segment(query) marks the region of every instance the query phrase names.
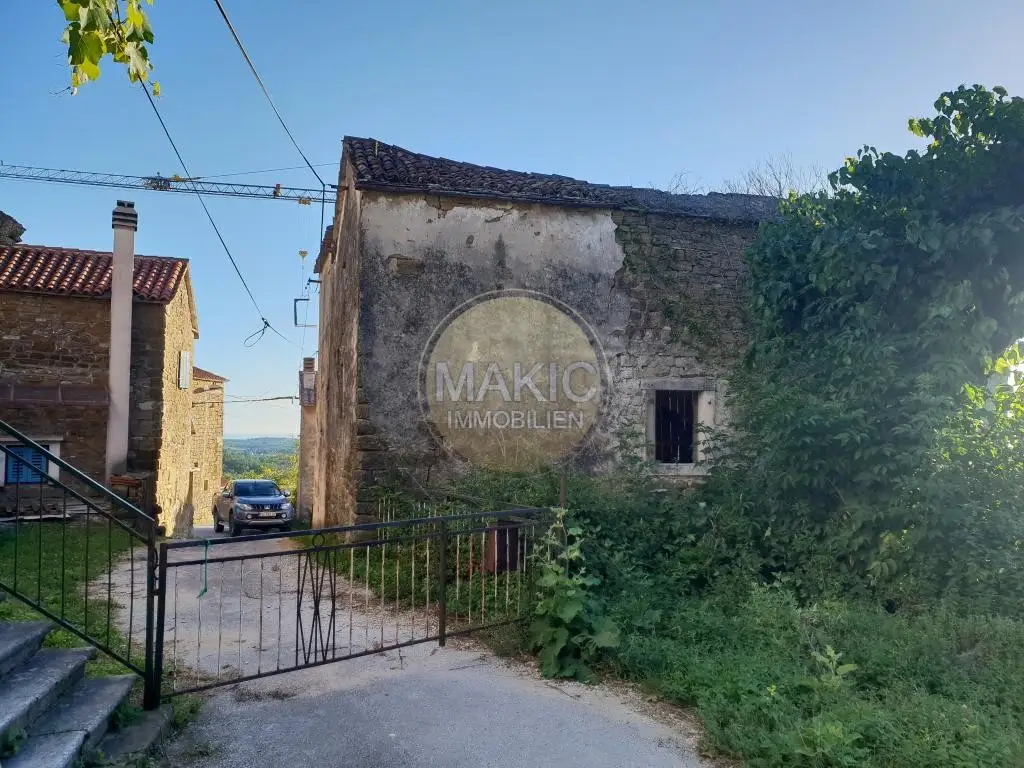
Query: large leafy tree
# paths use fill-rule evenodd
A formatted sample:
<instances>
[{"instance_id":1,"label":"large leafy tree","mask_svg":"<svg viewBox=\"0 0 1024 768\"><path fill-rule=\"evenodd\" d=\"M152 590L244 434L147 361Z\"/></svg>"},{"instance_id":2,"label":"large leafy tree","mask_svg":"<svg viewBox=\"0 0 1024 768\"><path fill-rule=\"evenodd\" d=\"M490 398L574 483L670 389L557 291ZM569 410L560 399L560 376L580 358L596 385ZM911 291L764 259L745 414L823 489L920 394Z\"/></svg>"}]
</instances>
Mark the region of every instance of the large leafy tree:
<instances>
[{"instance_id":1,"label":"large leafy tree","mask_svg":"<svg viewBox=\"0 0 1024 768\"><path fill-rule=\"evenodd\" d=\"M948 522L944 535L952 537L974 470L1023 478L1019 460L1003 460L1008 451L1020 451L1019 388L993 391L992 374L1006 375L1005 354L1024 331L1024 100L1009 97L1003 88L961 87L938 98L935 116L910 121L910 130L928 141L926 148L898 155L866 147L830 177L830 191L789 198L780 221L765 225L747 258L751 273L753 344L733 389L742 430L731 442L728 463L759 501L753 507L767 568L791 571L816 561L823 573L841 563L851 577L891 575L890 557L913 541L917 548L934 542L936 531ZM1006 518L992 511L999 499L975 494L979 522Z\"/></svg>"},{"instance_id":2,"label":"large leafy tree","mask_svg":"<svg viewBox=\"0 0 1024 768\"><path fill-rule=\"evenodd\" d=\"M114 62L124 66L132 83L149 80L152 67L147 46L153 43L154 37L142 0L56 0L66 19L66 26L62 40L68 45L68 59L71 70L71 89L73 93L82 85L99 77L101 64L108 55ZM153 91L159 94L159 84L153 83ZM146 4L152 5L153 0L145 0Z\"/></svg>"}]
</instances>

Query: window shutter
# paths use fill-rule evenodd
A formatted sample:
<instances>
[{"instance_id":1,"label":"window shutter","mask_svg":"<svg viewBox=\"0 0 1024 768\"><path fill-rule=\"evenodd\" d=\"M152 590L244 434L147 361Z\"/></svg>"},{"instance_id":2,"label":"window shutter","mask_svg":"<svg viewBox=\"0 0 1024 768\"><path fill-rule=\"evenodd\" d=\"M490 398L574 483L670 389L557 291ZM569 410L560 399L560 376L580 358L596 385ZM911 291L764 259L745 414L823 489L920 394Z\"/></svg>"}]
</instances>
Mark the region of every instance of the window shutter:
<instances>
[{"instance_id":1,"label":"window shutter","mask_svg":"<svg viewBox=\"0 0 1024 768\"><path fill-rule=\"evenodd\" d=\"M179 356L178 383L179 389L189 389L192 369L191 362L191 353L187 350L181 350Z\"/></svg>"},{"instance_id":2,"label":"window shutter","mask_svg":"<svg viewBox=\"0 0 1024 768\"><path fill-rule=\"evenodd\" d=\"M9 449L11 453L26 459L30 464L32 468L15 459L9 457L6 462L5 484L37 484L42 482L42 476L48 473L48 460L44 454L26 446L11 446Z\"/></svg>"}]
</instances>

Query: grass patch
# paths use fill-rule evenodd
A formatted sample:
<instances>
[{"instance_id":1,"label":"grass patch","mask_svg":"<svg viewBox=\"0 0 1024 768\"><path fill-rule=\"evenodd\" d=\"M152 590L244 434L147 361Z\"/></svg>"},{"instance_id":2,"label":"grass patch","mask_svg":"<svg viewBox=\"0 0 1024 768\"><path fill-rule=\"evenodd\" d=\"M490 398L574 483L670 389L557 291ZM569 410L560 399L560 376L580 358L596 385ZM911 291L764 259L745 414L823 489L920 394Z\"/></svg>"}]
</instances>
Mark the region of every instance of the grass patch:
<instances>
[{"instance_id":1,"label":"grass patch","mask_svg":"<svg viewBox=\"0 0 1024 768\"><path fill-rule=\"evenodd\" d=\"M744 600L723 596L658 600L639 593L612 601L613 615L627 631L611 664L621 677L639 682L677 704L695 707L705 722L708 745L719 753L742 758L750 767L899 766L906 768L941 766L1024 766L1024 670L1018 656L1024 645L1024 623L1007 618L963 616L938 606L914 615L892 615L872 606L847 601L801 607L785 590L755 587Z\"/></svg>"},{"instance_id":2,"label":"grass patch","mask_svg":"<svg viewBox=\"0 0 1024 768\"><path fill-rule=\"evenodd\" d=\"M197 695L185 694L171 698L170 702L172 710L171 715L171 727L175 732L179 732L187 727L200 713L205 703L204 699Z\"/></svg>"},{"instance_id":3,"label":"grass patch","mask_svg":"<svg viewBox=\"0 0 1024 768\"><path fill-rule=\"evenodd\" d=\"M87 585L107 573L109 564L117 562L137 540L116 526L95 521L88 526L84 523L58 524L21 524L16 533L12 526L0 531L0 581L17 589L75 627L124 655L128 655L128 642L114 624L115 603L108 596L106 584L100 587ZM0 602L0 620L31 621L46 618L14 597ZM101 652L87 666L89 676L124 674L127 670L121 663ZM86 642L67 629L57 629L49 634L43 644L47 647L84 647ZM133 643L130 656L141 665L144 652L139 643ZM135 589L146 589L144 584L136 584ZM145 558L145 549L136 555ZM136 616L135 621L143 621L144 617Z\"/></svg>"}]
</instances>

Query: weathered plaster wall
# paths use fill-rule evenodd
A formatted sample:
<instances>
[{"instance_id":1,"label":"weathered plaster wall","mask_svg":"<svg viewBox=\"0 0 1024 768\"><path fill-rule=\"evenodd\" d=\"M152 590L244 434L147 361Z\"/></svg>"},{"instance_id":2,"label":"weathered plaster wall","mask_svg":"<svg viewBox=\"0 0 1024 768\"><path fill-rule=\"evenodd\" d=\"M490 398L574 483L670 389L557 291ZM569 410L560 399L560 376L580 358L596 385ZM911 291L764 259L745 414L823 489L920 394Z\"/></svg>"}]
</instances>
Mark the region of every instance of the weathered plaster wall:
<instances>
[{"instance_id":1,"label":"weathered plaster wall","mask_svg":"<svg viewBox=\"0 0 1024 768\"><path fill-rule=\"evenodd\" d=\"M214 502L220 488L223 470L224 398L224 382L193 378L191 388L192 403L191 420L191 455L193 468L198 468L198 473L193 473L193 485L194 525L209 526L213 525L212 514Z\"/></svg>"},{"instance_id":2,"label":"weathered plaster wall","mask_svg":"<svg viewBox=\"0 0 1024 768\"><path fill-rule=\"evenodd\" d=\"M360 318L360 363L369 419L377 432L363 456L363 471L383 470L395 462L421 469L440 460L436 445L421 421L417 392L418 361L430 334L448 312L480 293L507 287L541 291L575 308L600 335L608 358L624 353L630 306L630 294L616 286L616 276L623 264L624 254L615 236L615 224L607 211L406 195L397 196L364 191L362 206L362 312Z\"/></svg>"},{"instance_id":3,"label":"weathered plaster wall","mask_svg":"<svg viewBox=\"0 0 1024 768\"><path fill-rule=\"evenodd\" d=\"M162 510L161 522L167 526L168 535L179 537L190 535L193 522L195 480L193 476L194 462L192 456L192 394L189 387L180 388L178 378L179 356L184 350L193 361L195 333L191 312L188 282L183 282L175 296L164 308L164 336L161 384L161 433L157 466L155 497ZM191 372L191 361L188 366Z\"/></svg>"}]
</instances>

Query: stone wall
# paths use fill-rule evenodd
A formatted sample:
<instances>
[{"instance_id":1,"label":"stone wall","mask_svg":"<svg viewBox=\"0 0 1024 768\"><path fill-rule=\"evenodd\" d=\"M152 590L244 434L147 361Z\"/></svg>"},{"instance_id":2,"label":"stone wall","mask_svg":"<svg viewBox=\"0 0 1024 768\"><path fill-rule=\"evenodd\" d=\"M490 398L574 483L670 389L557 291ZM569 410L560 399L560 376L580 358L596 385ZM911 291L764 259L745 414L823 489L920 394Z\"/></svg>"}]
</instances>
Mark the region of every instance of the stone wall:
<instances>
[{"instance_id":1,"label":"stone wall","mask_svg":"<svg viewBox=\"0 0 1024 768\"><path fill-rule=\"evenodd\" d=\"M743 254L756 235L755 223L693 218L615 211L616 239L622 248L625 268L620 276L620 285L630 293L630 313L623 353L610 359L617 393L610 416L615 431L643 433L649 390L658 382L671 386L684 380L706 379L709 391L715 393L713 425L722 426L728 422L724 395L730 369L739 361L747 340L744 315L746 269Z\"/></svg>"},{"instance_id":2,"label":"stone wall","mask_svg":"<svg viewBox=\"0 0 1024 768\"><path fill-rule=\"evenodd\" d=\"M89 384L106 387L108 383L110 322L108 303L101 300L13 293L0 293L0 380L29 384L62 383Z\"/></svg>"},{"instance_id":3,"label":"stone wall","mask_svg":"<svg viewBox=\"0 0 1024 768\"><path fill-rule=\"evenodd\" d=\"M132 345L131 363L128 468L130 472L156 472L162 426L161 393L164 359L165 306L161 304L137 302L133 304L131 341Z\"/></svg>"},{"instance_id":4,"label":"stone wall","mask_svg":"<svg viewBox=\"0 0 1024 768\"><path fill-rule=\"evenodd\" d=\"M300 413L300 425L298 483L296 503L296 516L298 520L305 522L311 522L313 515L313 509L315 494L315 461L316 457L314 445L316 440L316 406L302 406Z\"/></svg>"},{"instance_id":5,"label":"stone wall","mask_svg":"<svg viewBox=\"0 0 1024 768\"><path fill-rule=\"evenodd\" d=\"M200 470L193 475L193 485L194 525L213 526L212 509L221 485L223 473L224 393L224 382L193 377L191 390L192 394L192 465Z\"/></svg>"},{"instance_id":6,"label":"stone wall","mask_svg":"<svg viewBox=\"0 0 1024 768\"><path fill-rule=\"evenodd\" d=\"M194 499L196 475L192 451L192 393L188 384L183 388L179 386L179 360L183 352L188 355L187 371L191 374L195 335L190 306L190 288L184 280L174 298L163 307L164 325L160 409L161 426L155 495L162 512L160 521L167 527L168 535L179 537L191 535L195 506Z\"/></svg>"},{"instance_id":7,"label":"stone wall","mask_svg":"<svg viewBox=\"0 0 1024 768\"><path fill-rule=\"evenodd\" d=\"M299 373L300 433L299 432L298 482L295 502L296 518L305 523L311 523L315 496L315 468L317 460L317 439L316 382L317 378L315 357L303 358L303 368Z\"/></svg>"},{"instance_id":8,"label":"stone wall","mask_svg":"<svg viewBox=\"0 0 1024 768\"><path fill-rule=\"evenodd\" d=\"M62 437L60 456L93 477L102 478L105 466L109 348L109 307L105 302L89 299L9 293L0 293L0 418L30 437Z\"/></svg>"},{"instance_id":9,"label":"stone wall","mask_svg":"<svg viewBox=\"0 0 1024 768\"><path fill-rule=\"evenodd\" d=\"M318 358L319 372L317 379L317 464L314 481L316 488L313 505L313 526L318 527L350 524L356 520L353 473L357 467L357 457L354 452L357 388L357 328L360 312L360 223L361 193L355 190L351 170L343 167L331 240L324 249L319 260L321 313L327 308L327 314L321 314Z\"/></svg>"}]
</instances>

